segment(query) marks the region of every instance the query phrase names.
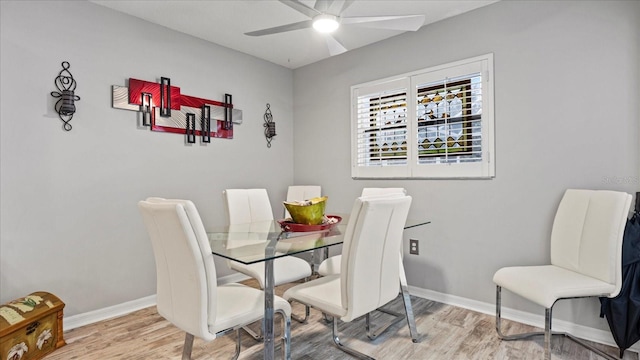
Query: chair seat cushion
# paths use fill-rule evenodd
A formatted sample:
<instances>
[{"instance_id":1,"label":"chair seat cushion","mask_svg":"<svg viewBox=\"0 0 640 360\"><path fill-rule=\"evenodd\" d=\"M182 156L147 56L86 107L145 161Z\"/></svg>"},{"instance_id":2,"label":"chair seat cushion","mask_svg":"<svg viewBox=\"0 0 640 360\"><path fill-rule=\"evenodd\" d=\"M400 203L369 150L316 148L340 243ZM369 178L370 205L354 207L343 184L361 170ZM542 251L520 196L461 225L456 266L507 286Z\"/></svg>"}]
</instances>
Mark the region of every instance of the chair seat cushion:
<instances>
[{"instance_id":1,"label":"chair seat cushion","mask_svg":"<svg viewBox=\"0 0 640 360\"><path fill-rule=\"evenodd\" d=\"M216 319L215 324L209 324L209 332L216 333L236 326L248 324L261 319L264 317L264 292L258 289L235 283L221 285L217 287L217 302ZM291 308L289 303L279 296L274 296L274 310L283 310L288 317L291 313Z\"/></svg>"},{"instance_id":2,"label":"chair seat cushion","mask_svg":"<svg viewBox=\"0 0 640 360\"><path fill-rule=\"evenodd\" d=\"M274 259L274 286L276 286L292 282L311 276L311 266L306 260L292 256L287 256L285 257ZM260 288L264 289L265 275L264 262L246 265L235 261L229 261L230 268L234 270L242 273L258 280Z\"/></svg>"},{"instance_id":3,"label":"chair seat cushion","mask_svg":"<svg viewBox=\"0 0 640 360\"><path fill-rule=\"evenodd\" d=\"M322 276L326 276L331 275L340 274L341 268L341 255L336 255L326 259L320 264L317 272Z\"/></svg>"},{"instance_id":4,"label":"chair seat cushion","mask_svg":"<svg viewBox=\"0 0 640 360\"><path fill-rule=\"evenodd\" d=\"M563 298L593 296L607 296L616 290L615 285L553 265L545 265L541 266L523 266L502 268L495 273L493 279L494 283L504 288L546 308L551 308L557 300Z\"/></svg>"},{"instance_id":5,"label":"chair seat cushion","mask_svg":"<svg viewBox=\"0 0 640 360\"><path fill-rule=\"evenodd\" d=\"M347 310L342 306L341 293L341 284L340 275L330 275L309 281L292 287L285 291L283 298L289 301L295 300L329 314L333 316L341 317L347 314Z\"/></svg>"}]
</instances>

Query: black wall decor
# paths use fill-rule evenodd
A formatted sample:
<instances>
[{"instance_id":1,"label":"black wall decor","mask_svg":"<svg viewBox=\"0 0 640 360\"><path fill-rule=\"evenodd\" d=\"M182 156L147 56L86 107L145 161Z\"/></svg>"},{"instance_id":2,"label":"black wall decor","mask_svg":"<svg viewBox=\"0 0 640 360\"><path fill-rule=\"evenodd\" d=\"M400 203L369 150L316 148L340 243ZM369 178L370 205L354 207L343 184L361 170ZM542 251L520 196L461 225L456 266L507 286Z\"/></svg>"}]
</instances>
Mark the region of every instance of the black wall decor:
<instances>
[{"instance_id":1,"label":"black wall decor","mask_svg":"<svg viewBox=\"0 0 640 360\"><path fill-rule=\"evenodd\" d=\"M142 124L145 126L152 126L153 109L152 108L153 98L151 93L141 92L141 100L140 111L142 114Z\"/></svg>"},{"instance_id":2,"label":"black wall decor","mask_svg":"<svg viewBox=\"0 0 640 360\"><path fill-rule=\"evenodd\" d=\"M63 126L64 130L69 131L72 129L70 122L76 110L75 101L79 101L80 97L74 94L77 84L71 73L69 71L70 66L69 62L65 61L61 64L63 69L59 73L54 82L59 91L52 91L51 96L59 99L55 105L55 109L64 124Z\"/></svg>"},{"instance_id":3,"label":"black wall decor","mask_svg":"<svg viewBox=\"0 0 640 360\"><path fill-rule=\"evenodd\" d=\"M265 135L267 142L267 147L270 148L271 146L271 142L273 137L277 135L276 133L275 122L273 122L273 119L269 103L267 103L266 106L266 110L264 115L264 119L265 123L263 125L265 128Z\"/></svg>"},{"instance_id":4,"label":"black wall decor","mask_svg":"<svg viewBox=\"0 0 640 360\"><path fill-rule=\"evenodd\" d=\"M195 114L193 113L187 113L186 116L186 137L187 143L195 143L196 141L196 133Z\"/></svg>"}]
</instances>

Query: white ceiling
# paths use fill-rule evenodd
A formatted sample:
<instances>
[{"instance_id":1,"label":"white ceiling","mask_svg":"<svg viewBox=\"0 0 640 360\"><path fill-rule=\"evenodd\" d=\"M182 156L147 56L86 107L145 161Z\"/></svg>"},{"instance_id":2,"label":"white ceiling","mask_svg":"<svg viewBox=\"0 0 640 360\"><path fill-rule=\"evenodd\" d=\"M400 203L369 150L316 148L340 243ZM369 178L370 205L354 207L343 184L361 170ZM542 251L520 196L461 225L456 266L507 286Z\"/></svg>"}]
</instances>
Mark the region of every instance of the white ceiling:
<instances>
[{"instance_id":1,"label":"white ceiling","mask_svg":"<svg viewBox=\"0 0 640 360\"><path fill-rule=\"evenodd\" d=\"M331 57L324 37L310 29L304 29L258 37L247 36L243 33L306 20L309 18L277 0L135 0L124 1L103 0L88 0L93 3L113 9L247 54L293 69ZM425 25L494 3L499 0L466 0L462 1L450 0L441 1L431 0L356 0L343 12L342 16L418 15L425 14ZM366 28L358 25L343 25L333 34L347 49L351 50L401 34L403 31ZM315 0L300 0L310 7L314 6Z\"/></svg>"}]
</instances>

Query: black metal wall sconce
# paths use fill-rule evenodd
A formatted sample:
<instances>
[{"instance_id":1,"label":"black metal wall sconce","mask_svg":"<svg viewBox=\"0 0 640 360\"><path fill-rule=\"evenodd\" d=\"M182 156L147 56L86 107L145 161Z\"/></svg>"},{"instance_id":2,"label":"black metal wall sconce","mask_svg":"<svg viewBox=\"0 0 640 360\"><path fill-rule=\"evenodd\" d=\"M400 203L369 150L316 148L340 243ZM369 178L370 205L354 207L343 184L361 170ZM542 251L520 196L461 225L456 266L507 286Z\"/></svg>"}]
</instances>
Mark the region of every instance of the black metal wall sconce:
<instances>
[{"instance_id":1,"label":"black metal wall sconce","mask_svg":"<svg viewBox=\"0 0 640 360\"><path fill-rule=\"evenodd\" d=\"M54 82L59 91L52 91L51 96L59 99L55 105L55 109L64 124L63 126L64 130L69 131L72 129L70 122L76 110L74 101L79 101L80 97L74 94L77 84L71 73L69 72L70 64L66 61L62 61L62 69L59 73Z\"/></svg>"},{"instance_id":2,"label":"black metal wall sconce","mask_svg":"<svg viewBox=\"0 0 640 360\"><path fill-rule=\"evenodd\" d=\"M273 122L273 119L269 103L267 103L266 106L266 110L264 115L264 119L265 123L263 125L265 129L265 135L267 142L267 147L270 148L272 139L274 137L277 135L276 132L275 122Z\"/></svg>"}]
</instances>

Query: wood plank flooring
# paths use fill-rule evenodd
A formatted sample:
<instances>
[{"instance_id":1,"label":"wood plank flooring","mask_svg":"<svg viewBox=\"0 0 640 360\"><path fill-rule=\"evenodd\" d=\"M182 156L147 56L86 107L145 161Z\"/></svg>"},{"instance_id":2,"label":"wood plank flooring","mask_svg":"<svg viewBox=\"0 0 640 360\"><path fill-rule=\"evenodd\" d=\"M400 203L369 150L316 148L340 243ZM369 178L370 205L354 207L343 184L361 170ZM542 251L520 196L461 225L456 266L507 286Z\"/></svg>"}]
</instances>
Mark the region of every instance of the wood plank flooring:
<instances>
[{"instance_id":1,"label":"wood plank flooring","mask_svg":"<svg viewBox=\"0 0 640 360\"><path fill-rule=\"evenodd\" d=\"M339 324L340 337L344 344L379 359L472 360L500 359L507 360L543 359L542 337L529 341L501 341L495 332L495 317L419 298L411 297L418 329L422 337L419 343L412 343L406 321L400 322L371 342L366 336L364 319ZM64 332L67 345L47 356L44 360L67 360L80 359L175 360L180 359L185 334L157 314L154 306L120 317L85 326ZM331 342L331 326L325 323L320 312L313 309L306 325L292 320L292 360L311 360L351 359L348 355L337 349ZM217 359L230 359L235 350L235 335L230 335L208 342L195 338L192 360ZM601 358L568 339L556 338L553 343L553 360L597 360ZM258 360L263 358L263 345L243 332L240 359ZM509 333L539 330L526 325L504 320L503 331ZM404 313L402 302L400 297L386 307L392 310ZM374 326L389 318L387 314L377 313L372 318ZM607 353L617 356L618 348L595 344ZM627 351L623 360L639 360L638 354ZM293 311L297 314L303 315L303 306L294 302ZM276 288L276 294L282 294L290 284ZM279 345L276 349L276 357L282 358ZM279 320L275 328L278 334L281 328ZM247 285L256 286L254 281L246 281Z\"/></svg>"}]
</instances>

